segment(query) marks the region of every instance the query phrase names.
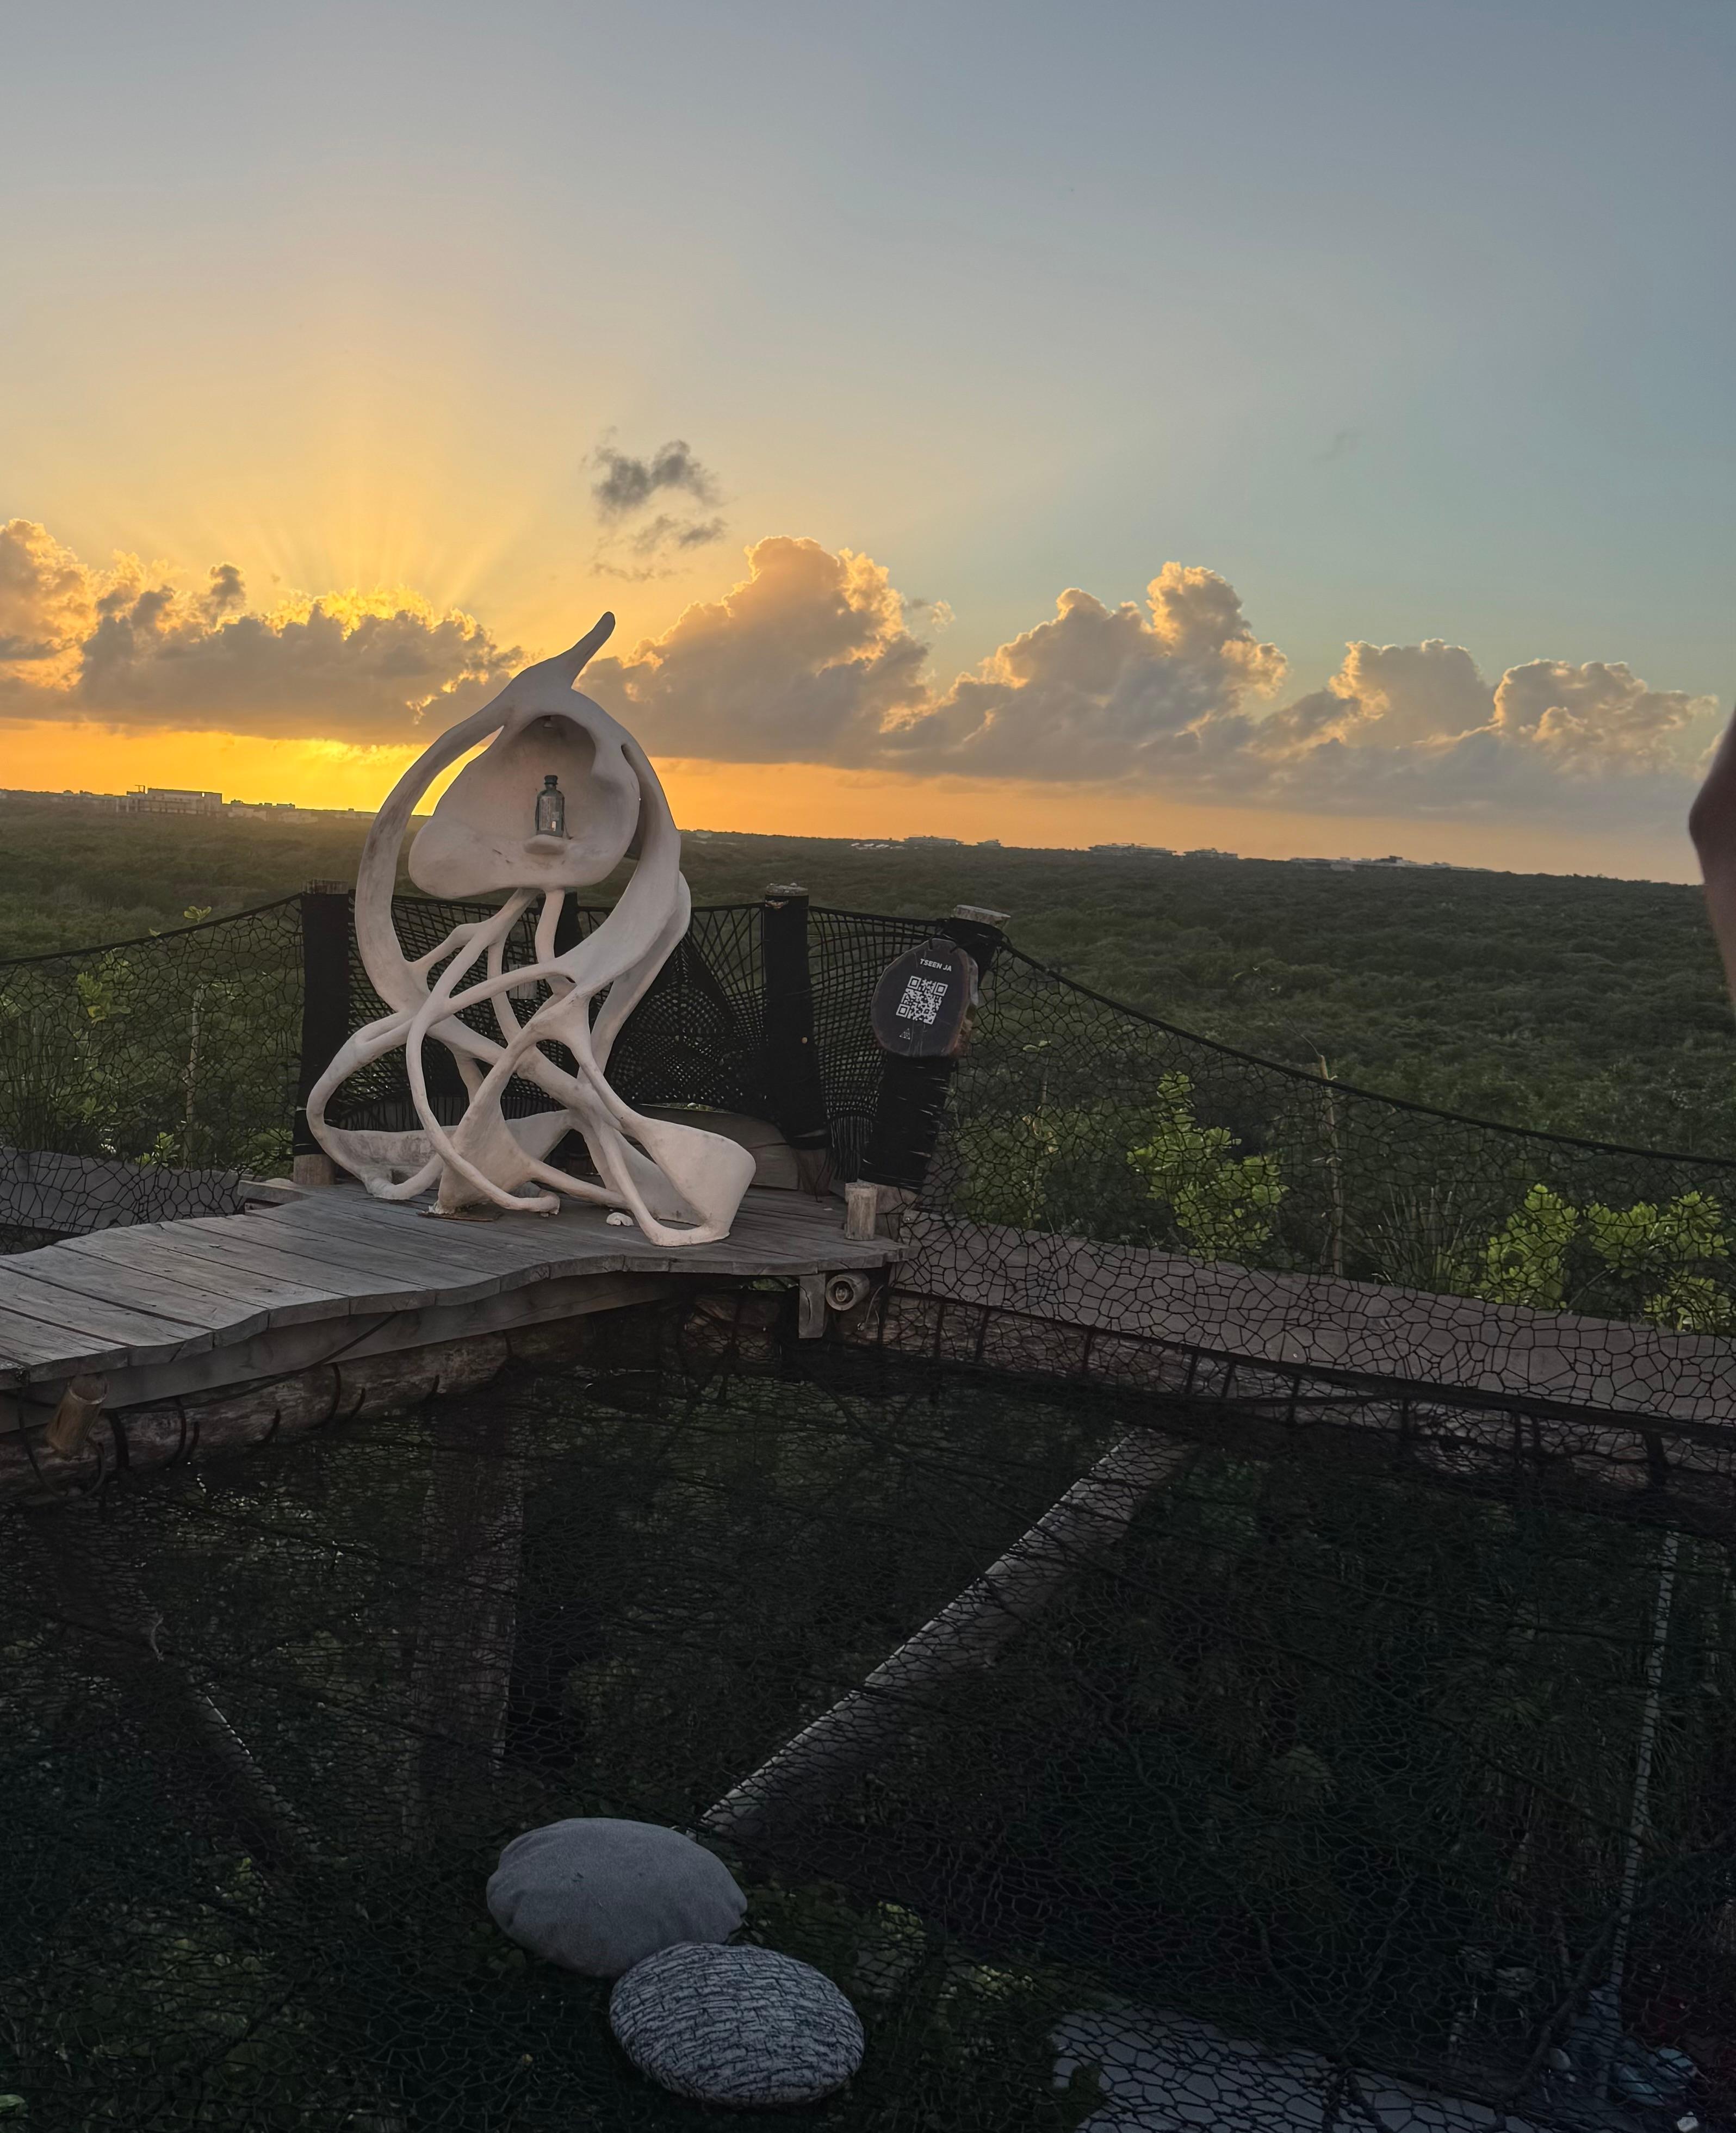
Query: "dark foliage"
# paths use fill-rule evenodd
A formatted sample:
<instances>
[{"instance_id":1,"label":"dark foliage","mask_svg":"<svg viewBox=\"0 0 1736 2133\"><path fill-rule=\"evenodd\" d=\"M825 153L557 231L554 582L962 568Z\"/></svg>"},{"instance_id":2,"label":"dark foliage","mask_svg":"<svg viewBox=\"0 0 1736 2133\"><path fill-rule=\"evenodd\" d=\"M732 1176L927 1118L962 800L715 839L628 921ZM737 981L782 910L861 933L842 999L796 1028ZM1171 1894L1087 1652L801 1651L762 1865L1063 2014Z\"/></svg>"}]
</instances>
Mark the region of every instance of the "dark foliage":
<instances>
[{"instance_id":1,"label":"dark foliage","mask_svg":"<svg viewBox=\"0 0 1736 2133\"><path fill-rule=\"evenodd\" d=\"M1030 955L1091 988L1224 1040L1304 1065L1322 1055L1339 1077L1474 1115L1636 1144L1736 1152L1736 1036L1698 890L1678 884L1429 869L1338 873L1274 862L1149 859L1072 852L910 847L860 853L842 841L719 835L689 837L684 859L698 903L750 900L772 880L802 879L817 903L917 917L972 902L1011 912L1010 936ZM0 956L114 939L180 921L188 906L228 912L300 889L311 879L352 879L367 820L336 816L306 824L105 816L0 802Z\"/></svg>"}]
</instances>

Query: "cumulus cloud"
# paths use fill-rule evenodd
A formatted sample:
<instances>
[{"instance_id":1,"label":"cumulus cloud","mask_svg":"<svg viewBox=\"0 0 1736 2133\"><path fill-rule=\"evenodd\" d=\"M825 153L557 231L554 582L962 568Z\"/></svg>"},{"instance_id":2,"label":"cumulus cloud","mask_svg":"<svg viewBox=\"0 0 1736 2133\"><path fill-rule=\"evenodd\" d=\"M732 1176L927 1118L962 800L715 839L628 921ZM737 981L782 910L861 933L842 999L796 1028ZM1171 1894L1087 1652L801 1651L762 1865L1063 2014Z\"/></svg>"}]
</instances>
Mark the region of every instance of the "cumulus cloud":
<instances>
[{"instance_id":1,"label":"cumulus cloud","mask_svg":"<svg viewBox=\"0 0 1736 2133\"><path fill-rule=\"evenodd\" d=\"M1679 760L1677 744L1690 726L1714 707L1713 700L1676 691L1652 691L1623 662L1592 662L1576 667L1563 662L1539 660L1507 671L1494 694L1494 728L1505 738L1527 742L1571 768L1601 773L1666 771Z\"/></svg>"},{"instance_id":2,"label":"cumulus cloud","mask_svg":"<svg viewBox=\"0 0 1736 2133\"><path fill-rule=\"evenodd\" d=\"M746 574L719 598L691 604L667 630L591 664L584 683L659 755L714 761L781 763L1141 787L1179 798L1320 812L1497 818L1570 810L1585 820L1680 819L1695 757L1717 708L1712 699L1652 686L1621 662L1534 659L1490 681L1466 649L1440 639L1396 646L1353 642L1325 686L1284 698L1285 657L1255 633L1233 586L1209 569L1167 562L1139 601L1112 605L1078 588L1060 594L1053 613L948 681L935 674L926 636L949 617L940 603L906 601L878 562L810 539L776 535L748 550ZM220 562L197 582L125 556L94 569L31 521L0 525L0 719L53 716L377 744L418 742L478 705L527 658L468 614L439 611L412 594L296 595L255 609L238 567ZM652 553L684 530L661 513L642 528ZM721 532L711 520L694 528L695 546Z\"/></svg>"},{"instance_id":3,"label":"cumulus cloud","mask_svg":"<svg viewBox=\"0 0 1736 2133\"><path fill-rule=\"evenodd\" d=\"M334 594L281 600L265 611L251 610L241 572L233 563L214 566L199 590L124 555L101 571L88 566L33 522L17 518L0 526L0 717L74 717L123 726L216 729L272 737L325 736L365 744L403 744L438 730L486 701L525 659L517 647L502 648L478 621L457 611L441 612L413 594Z\"/></svg>"},{"instance_id":4,"label":"cumulus cloud","mask_svg":"<svg viewBox=\"0 0 1736 2133\"><path fill-rule=\"evenodd\" d=\"M93 620L95 597L91 575L73 551L59 543L39 524L17 518L0 527L0 668L35 669L38 678L50 686L66 672L65 662Z\"/></svg>"},{"instance_id":5,"label":"cumulus cloud","mask_svg":"<svg viewBox=\"0 0 1736 2133\"><path fill-rule=\"evenodd\" d=\"M1061 594L1054 614L942 686L888 573L869 558L781 536L748 550L748 575L720 599L691 606L669 631L591 669L590 686L661 754L738 761L796 760L922 773L1150 786L1182 797L1330 811L1489 815L1566 804L1584 810L1595 787L1621 788L1636 806L1678 806L1695 729L1716 710L1713 699L1651 688L1623 664L1532 661L1490 682L1466 649L1437 638L1402 647L1353 643L1326 686L1279 703L1284 655L1254 633L1234 589L1214 571L1169 562L1150 583L1144 604L1110 606L1077 588Z\"/></svg>"},{"instance_id":6,"label":"cumulus cloud","mask_svg":"<svg viewBox=\"0 0 1736 2133\"><path fill-rule=\"evenodd\" d=\"M647 747L663 754L734 761L866 761L873 757L885 729L929 704L922 673L928 651L904 626L902 601L883 567L846 550L833 554L812 540L780 536L762 540L748 551L749 575L719 600L694 604L661 638L643 640L627 657L596 660L587 671L585 688L631 722Z\"/></svg>"},{"instance_id":7,"label":"cumulus cloud","mask_svg":"<svg viewBox=\"0 0 1736 2133\"><path fill-rule=\"evenodd\" d=\"M1391 746L1465 733L1488 724L1493 713L1493 691L1479 674L1469 651L1432 638L1416 646L1383 646L1356 642L1347 646L1344 662L1325 689L1298 699L1273 719L1267 744L1331 738L1367 744Z\"/></svg>"},{"instance_id":8,"label":"cumulus cloud","mask_svg":"<svg viewBox=\"0 0 1736 2133\"><path fill-rule=\"evenodd\" d=\"M800 760L1076 781L1158 775L1171 763L1190 768L1203 752L1233 743L1243 700L1271 692L1285 671L1282 653L1253 638L1232 587L1212 571L1168 564L1148 590L1148 612L1128 603L1113 609L1077 589L1061 595L1055 617L1005 645L943 692L926 677L928 647L913 635L887 571L868 558L790 537L772 537L748 550L749 575L720 600L693 605L663 637L643 641L628 657L595 662L585 685L632 721L649 746L666 754L740 761Z\"/></svg>"},{"instance_id":9,"label":"cumulus cloud","mask_svg":"<svg viewBox=\"0 0 1736 2133\"><path fill-rule=\"evenodd\" d=\"M1277 647L1256 641L1233 588L1214 571L1169 562L1148 586L1145 611L1129 601L1111 609L1084 591L1071 588L1059 596L1056 616L999 648L971 674L959 676L925 714L911 717L884 735L883 746L914 759L939 756L950 767L976 774L1092 781L1198 777L1213 756L1242 744L1248 726L1244 705L1271 694L1282 681L1286 663Z\"/></svg>"}]
</instances>

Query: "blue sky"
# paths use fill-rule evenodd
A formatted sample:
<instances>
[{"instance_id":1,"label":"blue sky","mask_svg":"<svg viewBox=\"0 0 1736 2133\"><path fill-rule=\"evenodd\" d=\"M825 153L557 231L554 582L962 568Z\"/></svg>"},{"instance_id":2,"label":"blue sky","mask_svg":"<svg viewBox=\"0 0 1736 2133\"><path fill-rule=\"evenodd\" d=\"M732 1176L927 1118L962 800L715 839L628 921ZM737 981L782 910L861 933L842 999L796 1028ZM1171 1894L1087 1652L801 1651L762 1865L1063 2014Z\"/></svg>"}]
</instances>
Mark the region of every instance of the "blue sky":
<instances>
[{"instance_id":1,"label":"blue sky","mask_svg":"<svg viewBox=\"0 0 1736 2133\"><path fill-rule=\"evenodd\" d=\"M777 533L870 555L910 601L945 601L954 619L932 638L935 687L1044 619L1063 587L1134 601L1167 560L1219 572L1289 664L1287 694L1325 682L1350 641L1464 645L1488 678L1525 661L1624 661L1655 690L1726 696L1730 685L1730 122L1736 13L1729 5L1219 0L1210 6L449 5L123 9L64 3L12 17L0 97L0 176L12 239L0 411L7 511L41 524L95 571L115 549L193 569L233 560L255 592L399 585L479 617L499 639L544 651L608 599L636 641L740 579L745 544ZM678 551L624 548L594 506L598 445L641 455L678 436L710 473L723 532Z\"/></svg>"}]
</instances>

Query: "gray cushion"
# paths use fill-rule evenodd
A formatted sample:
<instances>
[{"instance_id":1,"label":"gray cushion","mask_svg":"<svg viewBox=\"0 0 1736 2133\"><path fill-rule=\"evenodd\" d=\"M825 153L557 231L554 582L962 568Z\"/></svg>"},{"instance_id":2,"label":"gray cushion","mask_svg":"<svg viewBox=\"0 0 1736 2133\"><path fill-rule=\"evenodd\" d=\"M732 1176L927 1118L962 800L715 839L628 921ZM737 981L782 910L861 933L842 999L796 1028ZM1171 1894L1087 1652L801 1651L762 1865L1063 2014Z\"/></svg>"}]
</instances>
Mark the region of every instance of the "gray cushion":
<instances>
[{"instance_id":1,"label":"gray cushion","mask_svg":"<svg viewBox=\"0 0 1736 2133\"><path fill-rule=\"evenodd\" d=\"M772 2106L806 2102L830 2094L849 2078L862 2061L864 2041L861 2024L847 1998L820 1972L791 1957L753 1946L685 1945L671 1948L642 1962L617 1983L609 1999L610 2026L631 2061L650 2078L684 2097L738 2106Z\"/></svg>"},{"instance_id":2,"label":"gray cushion","mask_svg":"<svg viewBox=\"0 0 1736 2133\"><path fill-rule=\"evenodd\" d=\"M520 1945L561 1967L599 1977L616 1977L646 1957L676 1943L722 1942L738 1928L747 1901L726 1867L713 1854L683 1834L659 1826L601 1817L568 1819L531 1831L507 1844L486 1888L488 1908L498 1925Z\"/></svg>"}]
</instances>

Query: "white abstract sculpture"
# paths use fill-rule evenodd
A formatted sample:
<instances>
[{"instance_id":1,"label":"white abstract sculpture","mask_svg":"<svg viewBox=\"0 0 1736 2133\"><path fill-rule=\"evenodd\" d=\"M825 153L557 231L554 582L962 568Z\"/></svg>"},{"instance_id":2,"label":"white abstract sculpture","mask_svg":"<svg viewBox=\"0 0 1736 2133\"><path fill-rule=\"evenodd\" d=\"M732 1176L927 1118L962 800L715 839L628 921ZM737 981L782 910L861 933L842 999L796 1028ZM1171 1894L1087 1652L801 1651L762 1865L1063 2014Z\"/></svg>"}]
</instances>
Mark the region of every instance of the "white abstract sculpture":
<instances>
[{"instance_id":1,"label":"white abstract sculpture","mask_svg":"<svg viewBox=\"0 0 1736 2133\"><path fill-rule=\"evenodd\" d=\"M623 1211L652 1240L666 1245L724 1239L755 1169L752 1153L722 1136L632 1111L604 1078L612 1042L689 925L691 898L680 869L680 836L651 763L626 730L573 683L614 625L608 614L571 651L523 670L489 705L450 729L408 769L382 806L365 844L355 893L357 944L371 981L392 1012L353 1034L309 1095L308 1125L326 1153L380 1199L408 1200L439 1182L435 1211L453 1215L484 1202L516 1211L555 1214L562 1193ZM392 917L398 849L416 803L436 775L492 734L490 744L455 778L412 845L408 871L426 894L458 899L506 896L488 920L457 926L439 946L412 963L406 958ZM361 1066L402 1046L420 1132L348 1131L327 1124L323 1111L333 1091ZM598 884L629 855L637 864L613 910L585 939L557 954L556 927L568 892ZM428 1100L423 1047L430 1038L451 1052L468 1095L464 1117L448 1129ZM583 1134L602 1183L575 1178L545 1160L570 1129ZM522 913L540 896L534 963L505 969L503 946ZM507 1121L501 1101L513 1076L535 1082L557 1108ZM499 1041L470 1028L458 1016L485 1002L493 1011ZM521 1023L512 1001L541 980L551 995ZM565 1072L543 1047L566 1047L578 1071Z\"/></svg>"}]
</instances>

